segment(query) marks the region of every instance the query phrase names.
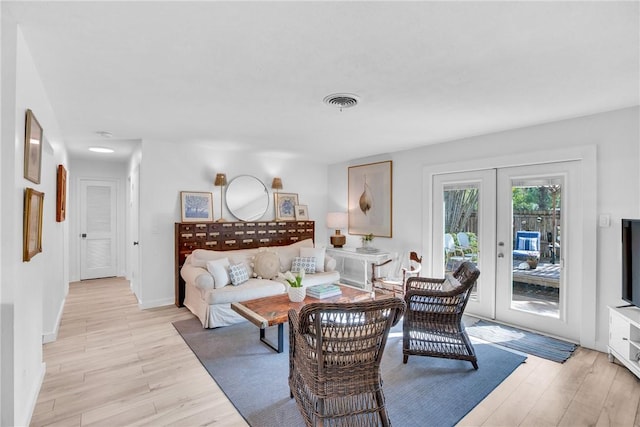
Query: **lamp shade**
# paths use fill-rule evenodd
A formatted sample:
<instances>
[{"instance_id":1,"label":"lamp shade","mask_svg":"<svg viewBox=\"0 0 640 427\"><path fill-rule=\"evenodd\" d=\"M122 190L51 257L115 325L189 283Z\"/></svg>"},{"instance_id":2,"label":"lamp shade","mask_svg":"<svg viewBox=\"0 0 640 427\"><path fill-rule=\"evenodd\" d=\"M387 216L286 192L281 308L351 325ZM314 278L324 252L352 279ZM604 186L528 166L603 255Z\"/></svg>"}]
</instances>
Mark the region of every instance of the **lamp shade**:
<instances>
[{"instance_id":1,"label":"lamp shade","mask_svg":"<svg viewBox=\"0 0 640 427\"><path fill-rule=\"evenodd\" d=\"M280 177L274 177L272 183L271 188L277 190L279 190L283 189L283 185L282 181Z\"/></svg>"},{"instance_id":2,"label":"lamp shade","mask_svg":"<svg viewBox=\"0 0 640 427\"><path fill-rule=\"evenodd\" d=\"M217 173L216 176L214 184L216 186L223 186L227 185L226 174L222 173Z\"/></svg>"},{"instance_id":3,"label":"lamp shade","mask_svg":"<svg viewBox=\"0 0 640 427\"><path fill-rule=\"evenodd\" d=\"M326 220L327 222L327 227L333 229L342 229L348 227L348 214L345 212L331 212L327 214Z\"/></svg>"}]
</instances>

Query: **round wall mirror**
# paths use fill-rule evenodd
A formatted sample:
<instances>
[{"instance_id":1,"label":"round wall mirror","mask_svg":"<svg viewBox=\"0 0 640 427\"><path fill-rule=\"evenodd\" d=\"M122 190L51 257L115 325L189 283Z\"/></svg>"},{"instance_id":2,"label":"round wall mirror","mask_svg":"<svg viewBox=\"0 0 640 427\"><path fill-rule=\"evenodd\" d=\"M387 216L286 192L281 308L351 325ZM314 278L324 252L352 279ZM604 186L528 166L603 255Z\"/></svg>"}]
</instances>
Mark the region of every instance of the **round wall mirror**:
<instances>
[{"instance_id":1,"label":"round wall mirror","mask_svg":"<svg viewBox=\"0 0 640 427\"><path fill-rule=\"evenodd\" d=\"M227 207L231 214L239 220L244 221L254 221L259 219L266 213L269 203L269 197L267 188L262 181L253 176L247 175L241 175L231 180L228 184L225 197Z\"/></svg>"}]
</instances>

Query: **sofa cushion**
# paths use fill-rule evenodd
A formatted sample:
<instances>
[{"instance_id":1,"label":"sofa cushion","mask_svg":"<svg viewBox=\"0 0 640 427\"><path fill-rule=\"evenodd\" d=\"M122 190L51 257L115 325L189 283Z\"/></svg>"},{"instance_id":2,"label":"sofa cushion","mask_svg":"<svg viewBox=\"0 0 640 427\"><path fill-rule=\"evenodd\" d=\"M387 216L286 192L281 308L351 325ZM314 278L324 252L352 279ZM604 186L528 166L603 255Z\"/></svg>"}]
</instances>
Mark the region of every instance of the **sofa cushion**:
<instances>
[{"instance_id":1,"label":"sofa cushion","mask_svg":"<svg viewBox=\"0 0 640 427\"><path fill-rule=\"evenodd\" d=\"M254 256L253 265L253 276L255 277L267 279L272 279L277 276L280 271L280 261L278 256L275 252L263 251Z\"/></svg>"},{"instance_id":2,"label":"sofa cushion","mask_svg":"<svg viewBox=\"0 0 640 427\"><path fill-rule=\"evenodd\" d=\"M306 239L301 241L291 244L287 246L280 246L269 248L274 252L278 254L280 260L281 268L281 272L290 271L292 266L292 263L295 257L300 256L300 248L306 247L313 248L313 239Z\"/></svg>"},{"instance_id":3,"label":"sofa cushion","mask_svg":"<svg viewBox=\"0 0 640 427\"><path fill-rule=\"evenodd\" d=\"M291 272L296 273L303 270L307 273L311 274L316 273L316 259L313 257L295 257L292 263Z\"/></svg>"},{"instance_id":4,"label":"sofa cushion","mask_svg":"<svg viewBox=\"0 0 640 427\"><path fill-rule=\"evenodd\" d=\"M277 281L264 279L251 278L240 286L234 286L230 285L223 288L212 290L206 293L205 300L207 304L225 304L270 296L284 293L286 288L282 283Z\"/></svg>"},{"instance_id":5,"label":"sofa cushion","mask_svg":"<svg viewBox=\"0 0 640 427\"><path fill-rule=\"evenodd\" d=\"M315 247L311 248L307 247L301 247L300 250L300 257L314 257L316 261L315 266L315 270L318 272L325 272L325 253L326 249L323 247Z\"/></svg>"},{"instance_id":6,"label":"sofa cushion","mask_svg":"<svg viewBox=\"0 0 640 427\"><path fill-rule=\"evenodd\" d=\"M213 277L214 281L214 288L220 288L225 286L231 283L230 278L228 271L230 264L228 258L222 258L220 259L207 261L206 267L209 272Z\"/></svg>"},{"instance_id":7,"label":"sofa cushion","mask_svg":"<svg viewBox=\"0 0 640 427\"><path fill-rule=\"evenodd\" d=\"M229 266L229 274L231 282L234 286L237 286L244 283L249 280L249 274L246 267L244 263L240 263Z\"/></svg>"}]
</instances>

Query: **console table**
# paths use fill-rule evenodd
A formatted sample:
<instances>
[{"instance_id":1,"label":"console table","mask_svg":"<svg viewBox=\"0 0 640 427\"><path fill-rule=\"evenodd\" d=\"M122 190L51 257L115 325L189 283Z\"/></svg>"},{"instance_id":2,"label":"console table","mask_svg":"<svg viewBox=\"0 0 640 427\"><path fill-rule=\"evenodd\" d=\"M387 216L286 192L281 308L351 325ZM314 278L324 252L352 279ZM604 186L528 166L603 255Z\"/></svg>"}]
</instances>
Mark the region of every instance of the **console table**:
<instances>
[{"instance_id":1,"label":"console table","mask_svg":"<svg viewBox=\"0 0 640 427\"><path fill-rule=\"evenodd\" d=\"M357 248L345 247L343 248L327 248L325 253L336 259L336 269L340 274L342 282L370 291L372 290L371 281L371 263L378 264L390 258L390 254L386 252L359 252Z\"/></svg>"}]
</instances>

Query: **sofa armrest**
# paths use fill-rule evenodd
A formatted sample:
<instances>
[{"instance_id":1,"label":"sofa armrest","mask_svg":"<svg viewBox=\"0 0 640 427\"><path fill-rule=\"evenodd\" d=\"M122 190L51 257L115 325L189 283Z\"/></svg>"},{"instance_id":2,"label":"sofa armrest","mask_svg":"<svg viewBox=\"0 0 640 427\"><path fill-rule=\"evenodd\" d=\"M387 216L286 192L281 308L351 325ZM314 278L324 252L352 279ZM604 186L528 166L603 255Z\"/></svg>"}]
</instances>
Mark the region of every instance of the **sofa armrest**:
<instances>
[{"instance_id":1,"label":"sofa armrest","mask_svg":"<svg viewBox=\"0 0 640 427\"><path fill-rule=\"evenodd\" d=\"M335 271L337 263L336 259L328 255L325 255L325 264L324 262L325 271Z\"/></svg>"},{"instance_id":2,"label":"sofa armrest","mask_svg":"<svg viewBox=\"0 0 640 427\"><path fill-rule=\"evenodd\" d=\"M181 275L187 284L191 284L197 287L202 290L209 290L214 288L214 280L212 275L204 268L200 267L196 267L191 264L184 264L181 270Z\"/></svg>"}]
</instances>

